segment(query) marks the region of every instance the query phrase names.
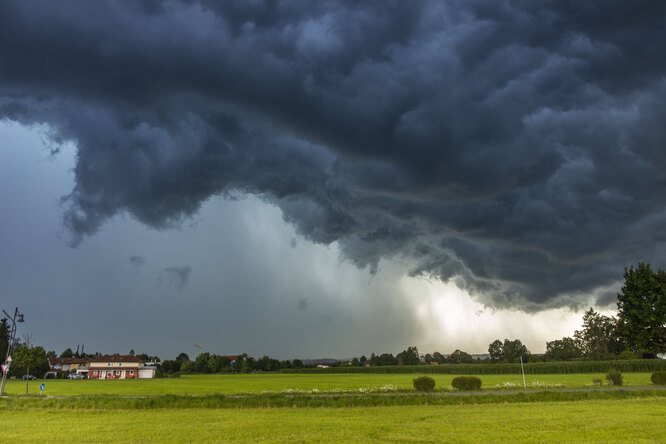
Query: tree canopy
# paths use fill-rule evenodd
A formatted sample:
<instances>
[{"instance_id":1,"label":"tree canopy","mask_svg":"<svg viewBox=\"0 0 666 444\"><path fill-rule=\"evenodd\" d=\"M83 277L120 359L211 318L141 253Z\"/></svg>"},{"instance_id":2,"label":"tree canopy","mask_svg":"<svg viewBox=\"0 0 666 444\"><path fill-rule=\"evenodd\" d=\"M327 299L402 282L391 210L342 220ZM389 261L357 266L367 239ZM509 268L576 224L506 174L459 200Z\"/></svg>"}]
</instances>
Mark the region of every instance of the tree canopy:
<instances>
[{"instance_id":1,"label":"tree canopy","mask_svg":"<svg viewBox=\"0 0 666 444\"><path fill-rule=\"evenodd\" d=\"M583 357L583 352L578 341L570 337L563 337L563 339L551 341L546 343L546 349L545 358L550 361L566 361Z\"/></svg>"},{"instance_id":2,"label":"tree canopy","mask_svg":"<svg viewBox=\"0 0 666 444\"><path fill-rule=\"evenodd\" d=\"M492 361L497 361L514 362L520 359L521 355L525 361L530 353L526 346L518 339L513 340L505 339L504 342L497 340L493 341L489 346L488 350Z\"/></svg>"},{"instance_id":3,"label":"tree canopy","mask_svg":"<svg viewBox=\"0 0 666 444\"><path fill-rule=\"evenodd\" d=\"M617 296L618 318L617 331L634 350L645 350L655 353L666 352L666 273L660 269L654 273L649 264L640 262L637 267L624 268L624 284Z\"/></svg>"}]
</instances>

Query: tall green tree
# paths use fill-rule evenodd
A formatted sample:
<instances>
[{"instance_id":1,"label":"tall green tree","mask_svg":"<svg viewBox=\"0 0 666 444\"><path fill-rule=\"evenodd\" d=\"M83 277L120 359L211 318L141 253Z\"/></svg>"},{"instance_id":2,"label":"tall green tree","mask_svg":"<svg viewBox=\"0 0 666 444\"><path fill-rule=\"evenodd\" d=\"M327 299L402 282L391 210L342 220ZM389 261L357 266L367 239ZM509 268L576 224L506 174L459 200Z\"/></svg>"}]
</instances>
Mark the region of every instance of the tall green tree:
<instances>
[{"instance_id":1,"label":"tall green tree","mask_svg":"<svg viewBox=\"0 0 666 444\"><path fill-rule=\"evenodd\" d=\"M491 361L497 362L502 360L504 356L503 347L503 343L498 339L489 344L488 351L491 357Z\"/></svg>"},{"instance_id":2,"label":"tall green tree","mask_svg":"<svg viewBox=\"0 0 666 444\"><path fill-rule=\"evenodd\" d=\"M570 337L563 337L563 339L551 341L546 343L546 349L545 358L550 361L566 361L582 357L583 353L578 341Z\"/></svg>"},{"instance_id":3,"label":"tall green tree","mask_svg":"<svg viewBox=\"0 0 666 444\"><path fill-rule=\"evenodd\" d=\"M518 339L513 340L505 339L504 342L497 340L493 341L489 346L488 350L492 361L498 362L496 361L514 362L519 360L522 355L524 361L526 361L530 353L526 346Z\"/></svg>"},{"instance_id":4,"label":"tall green tree","mask_svg":"<svg viewBox=\"0 0 666 444\"><path fill-rule=\"evenodd\" d=\"M526 346L518 339L513 340L505 339L503 345L503 357L506 362L514 362L519 361L520 357L522 357L524 361L527 361L530 353Z\"/></svg>"},{"instance_id":5,"label":"tall green tree","mask_svg":"<svg viewBox=\"0 0 666 444\"><path fill-rule=\"evenodd\" d=\"M634 350L645 350L655 353L661 353L666 352L666 273L660 269L654 273L649 264L639 262L637 267L624 268L624 284L617 296L618 318L617 331Z\"/></svg>"},{"instance_id":6,"label":"tall green tree","mask_svg":"<svg viewBox=\"0 0 666 444\"><path fill-rule=\"evenodd\" d=\"M447 361L454 364L469 363L474 363L474 358L469 354L463 351L457 349L448 357Z\"/></svg>"},{"instance_id":7,"label":"tall green tree","mask_svg":"<svg viewBox=\"0 0 666 444\"><path fill-rule=\"evenodd\" d=\"M597 312L592 307L583 316L583 329L575 331L574 337L578 342L581 349L585 357L594 360L599 360L608 359L612 353L611 346L614 342L614 338L616 334L616 319L611 317L605 316Z\"/></svg>"},{"instance_id":8,"label":"tall green tree","mask_svg":"<svg viewBox=\"0 0 666 444\"><path fill-rule=\"evenodd\" d=\"M9 341L10 331L8 321L5 317L0 320L0 361L4 362L6 355Z\"/></svg>"},{"instance_id":9,"label":"tall green tree","mask_svg":"<svg viewBox=\"0 0 666 444\"><path fill-rule=\"evenodd\" d=\"M438 363L439 364L445 363L446 361L446 357L439 352L435 351L432 356L434 361Z\"/></svg>"},{"instance_id":10,"label":"tall green tree","mask_svg":"<svg viewBox=\"0 0 666 444\"><path fill-rule=\"evenodd\" d=\"M201 373L211 373L212 371L208 364L208 362L211 356L209 352L203 352L198 355L194 362L194 372Z\"/></svg>"},{"instance_id":11,"label":"tall green tree","mask_svg":"<svg viewBox=\"0 0 666 444\"><path fill-rule=\"evenodd\" d=\"M399 353L396 357L399 365L417 365L420 363L418 350L416 346L411 346Z\"/></svg>"},{"instance_id":12,"label":"tall green tree","mask_svg":"<svg viewBox=\"0 0 666 444\"><path fill-rule=\"evenodd\" d=\"M28 343L20 345L13 353L11 368L12 373L16 375L22 374L26 375L31 374L41 377L47 372L49 367L46 352L42 346L32 347ZM28 393L28 385L26 380L26 396Z\"/></svg>"},{"instance_id":13,"label":"tall green tree","mask_svg":"<svg viewBox=\"0 0 666 444\"><path fill-rule=\"evenodd\" d=\"M60 358L70 358L74 357L74 352L70 349L72 348L67 348L61 353Z\"/></svg>"}]
</instances>

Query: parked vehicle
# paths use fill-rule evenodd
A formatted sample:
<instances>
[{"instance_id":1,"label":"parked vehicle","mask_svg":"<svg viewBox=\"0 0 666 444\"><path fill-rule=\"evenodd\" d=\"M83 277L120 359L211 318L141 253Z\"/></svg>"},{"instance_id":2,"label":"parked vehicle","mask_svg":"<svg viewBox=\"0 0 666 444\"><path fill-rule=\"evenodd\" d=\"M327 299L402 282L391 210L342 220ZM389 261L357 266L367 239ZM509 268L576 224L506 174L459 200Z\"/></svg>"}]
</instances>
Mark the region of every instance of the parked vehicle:
<instances>
[{"instance_id":1,"label":"parked vehicle","mask_svg":"<svg viewBox=\"0 0 666 444\"><path fill-rule=\"evenodd\" d=\"M82 374L70 374L69 377L69 379L84 379L84 375Z\"/></svg>"},{"instance_id":2,"label":"parked vehicle","mask_svg":"<svg viewBox=\"0 0 666 444\"><path fill-rule=\"evenodd\" d=\"M22 380L36 380L36 377L33 375L22 375Z\"/></svg>"}]
</instances>

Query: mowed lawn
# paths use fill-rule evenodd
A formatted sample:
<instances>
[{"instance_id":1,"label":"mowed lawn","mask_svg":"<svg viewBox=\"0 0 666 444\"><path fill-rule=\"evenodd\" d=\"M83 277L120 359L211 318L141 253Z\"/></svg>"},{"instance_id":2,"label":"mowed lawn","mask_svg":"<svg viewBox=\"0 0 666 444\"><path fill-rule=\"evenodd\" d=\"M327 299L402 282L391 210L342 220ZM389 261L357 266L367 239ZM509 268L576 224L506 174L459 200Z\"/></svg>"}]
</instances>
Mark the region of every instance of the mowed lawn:
<instances>
[{"instance_id":1,"label":"mowed lawn","mask_svg":"<svg viewBox=\"0 0 666 444\"><path fill-rule=\"evenodd\" d=\"M412 380L420 374L273 374L248 374L184 375L179 378L140 380L117 380L113 381L97 380L37 380L29 383L30 394L39 394L39 386L43 381L46 385L44 395L57 396L86 395L106 394L111 395L134 395L189 394L193 395L219 393L227 394L242 393L280 392L284 390L355 391L384 387L390 385L402 389L412 389ZM582 388L591 386L593 379L602 379L606 385L605 374L571 374L527 375L526 380L528 385L537 382L549 385L561 384L569 388ZM484 389L495 389L496 384L512 383L522 389L522 375L480 375ZM650 373L624 373L624 386L651 386ZM7 380L6 394L19 395L25 394L25 382L18 380ZM436 388L450 388L454 375L428 375L436 379Z\"/></svg>"},{"instance_id":2,"label":"mowed lawn","mask_svg":"<svg viewBox=\"0 0 666 444\"><path fill-rule=\"evenodd\" d=\"M0 416L0 426L4 442L62 442L74 440L78 442L162 442L223 441L316 442L348 441L491 442L664 442L666 438L666 397L648 399L473 405L349 408L314 408L135 410L5 410Z\"/></svg>"}]
</instances>

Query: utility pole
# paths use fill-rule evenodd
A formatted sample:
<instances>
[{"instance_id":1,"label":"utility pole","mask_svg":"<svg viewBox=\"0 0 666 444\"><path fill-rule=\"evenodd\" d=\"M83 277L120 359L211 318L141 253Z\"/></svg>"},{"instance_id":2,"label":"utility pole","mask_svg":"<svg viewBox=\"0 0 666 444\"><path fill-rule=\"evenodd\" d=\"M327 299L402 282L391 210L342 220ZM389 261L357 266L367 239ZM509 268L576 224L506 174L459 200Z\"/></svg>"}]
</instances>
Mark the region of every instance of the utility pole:
<instances>
[{"instance_id":1,"label":"utility pole","mask_svg":"<svg viewBox=\"0 0 666 444\"><path fill-rule=\"evenodd\" d=\"M4 392L7 374L9 371L10 363L8 361L15 338L17 326L16 325L17 322L21 323L24 322L24 315L19 313L18 308L16 306L14 316L10 316L4 309L2 310L6 317L12 321L12 326L10 331L10 335L8 339L8 343L6 355L4 362L3 368L2 381L0 388L0 396L4 395Z\"/></svg>"}]
</instances>

